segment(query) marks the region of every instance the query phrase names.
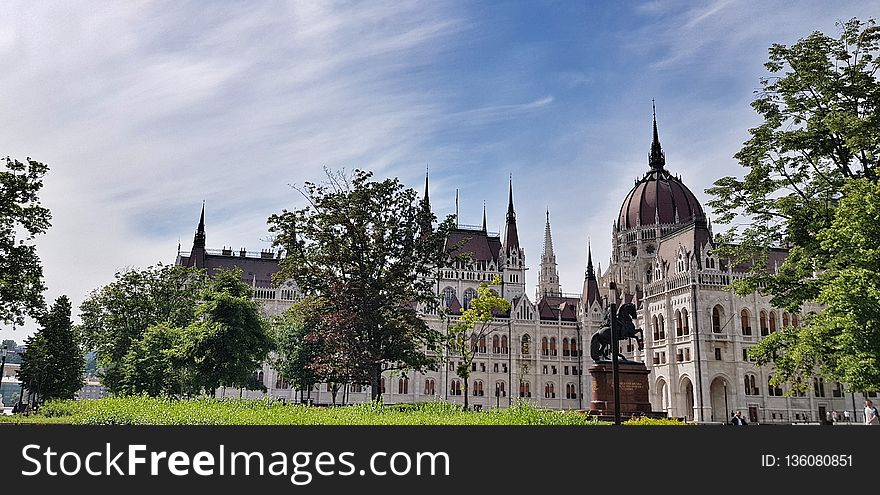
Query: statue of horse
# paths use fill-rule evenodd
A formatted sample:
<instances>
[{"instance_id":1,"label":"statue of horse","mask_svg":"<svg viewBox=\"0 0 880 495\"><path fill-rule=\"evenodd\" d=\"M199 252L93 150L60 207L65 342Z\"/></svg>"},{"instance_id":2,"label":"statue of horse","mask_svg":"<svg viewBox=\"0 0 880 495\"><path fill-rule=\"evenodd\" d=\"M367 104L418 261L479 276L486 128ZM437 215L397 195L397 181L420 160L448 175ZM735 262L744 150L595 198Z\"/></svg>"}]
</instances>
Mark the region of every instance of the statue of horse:
<instances>
[{"instance_id":1,"label":"statue of horse","mask_svg":"<svg viewBox=\"0 0 880 495\"><path fill-rule=\"evenodd\" d=\"M636 338L639 350L644 349L644 337L642 329L636 329L634 321L637 317L637 311L635 305L631 303L625 303L620 306L615 316L617 322L616 326L618 343L622 340ZM610 307L606 310L605 319L601 327L592 337L590 349L592 359L596 362L611 360L611 314ZM617 353L618 359L624 362L631 362L620 353L618 348L612 351Z\"/></svg>"}]
</instances>

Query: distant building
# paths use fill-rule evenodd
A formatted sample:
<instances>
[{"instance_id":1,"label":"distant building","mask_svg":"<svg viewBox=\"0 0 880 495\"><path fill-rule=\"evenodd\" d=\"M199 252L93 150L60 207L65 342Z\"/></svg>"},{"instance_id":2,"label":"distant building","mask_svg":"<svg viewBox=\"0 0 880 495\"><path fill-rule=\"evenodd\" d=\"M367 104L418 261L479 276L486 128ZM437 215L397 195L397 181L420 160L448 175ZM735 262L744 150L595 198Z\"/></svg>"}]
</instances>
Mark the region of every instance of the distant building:
<instances>
[{"instance_id":1,"label":"distant building","mask_svg":"<svg viewBox=\"0 0 880 495\"><path fill-rule=\"evenodd\" d=\"M87 379L84 383L83 387L77 392L76 397L79 400L94 400L103 398L107 396L106 388L97 380L91 379Z\"/></svg>"}]
</instances>

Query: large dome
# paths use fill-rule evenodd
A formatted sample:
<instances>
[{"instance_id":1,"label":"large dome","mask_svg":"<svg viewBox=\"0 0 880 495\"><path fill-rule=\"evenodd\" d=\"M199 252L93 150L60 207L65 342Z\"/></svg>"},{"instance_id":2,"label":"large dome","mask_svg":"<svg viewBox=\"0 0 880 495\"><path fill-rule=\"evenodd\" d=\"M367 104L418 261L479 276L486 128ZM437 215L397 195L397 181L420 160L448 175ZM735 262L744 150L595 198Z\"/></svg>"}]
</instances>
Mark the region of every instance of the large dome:
<instances>
[{"instance_id":1,"label":"large dome","mask_svg":"<svg viewBox=\"0 0 880 495\"><path fill-rule=\"evenodd\" d=\"M626 230L641 226L647 226L661 224L685 224L698 220L705 220L705 213L695 195L685 186L681 180L668 172L665 168L665 156L660 145L655 117L653 132L653 140L649 157L650 170L634 187L625 198L619 213L618 229Z\"/></svg>"}]
</instances>

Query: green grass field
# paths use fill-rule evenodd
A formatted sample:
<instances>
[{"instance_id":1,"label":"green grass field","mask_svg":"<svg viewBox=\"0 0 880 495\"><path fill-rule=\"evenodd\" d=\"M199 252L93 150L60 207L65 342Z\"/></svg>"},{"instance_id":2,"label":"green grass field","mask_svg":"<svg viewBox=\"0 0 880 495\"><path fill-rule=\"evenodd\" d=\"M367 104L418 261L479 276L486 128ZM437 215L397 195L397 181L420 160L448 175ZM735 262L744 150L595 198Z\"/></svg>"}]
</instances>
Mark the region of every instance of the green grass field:
<instances>
[{"instance_id":1,"label":"green grass field","mask_svg":"<svg viewBox=\"0 0 880 495\"><path fill-rule=\"evenodd\" d=\"M373 403L340 407L317 407L285 404L263 400L225 400L202 398L183 400L142 397L112 397L99 400L49 402L44 405L38 414L29 416L0 417L1 423L53 423L99 425L505 425L597 425L602 423L580 412L540 410L526 404L520 404L513 407L482 412L466 411L448 403L436 402L413 405L397 405L385 406Z\"/></svg>"}]
</instances>

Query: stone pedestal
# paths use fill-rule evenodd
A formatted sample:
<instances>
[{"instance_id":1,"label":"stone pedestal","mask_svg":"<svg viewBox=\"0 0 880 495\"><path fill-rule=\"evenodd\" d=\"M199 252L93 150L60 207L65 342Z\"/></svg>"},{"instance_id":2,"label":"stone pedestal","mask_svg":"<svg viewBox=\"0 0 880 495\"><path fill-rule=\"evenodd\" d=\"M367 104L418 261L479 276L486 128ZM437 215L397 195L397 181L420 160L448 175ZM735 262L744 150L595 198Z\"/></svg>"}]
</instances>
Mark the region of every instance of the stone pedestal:
<instances>
[{"instance_id":1,"label":"stone pedestal","mask_svg":"<svg viewBox=\"0 0 880 495\"><path fill-rule=\"evenodd\" d=\"M620 408L622 420L629 419L633 414L656 417L658 413L653 413L649 399L648 390L648 376L649 372L643 363L619 363ZM614 411L614 392L612 366L611 362L594 363L589 369L591 377L592 398L590 404L590 413L603 419L613 419Z\"/></svg>"}]
</instances>

